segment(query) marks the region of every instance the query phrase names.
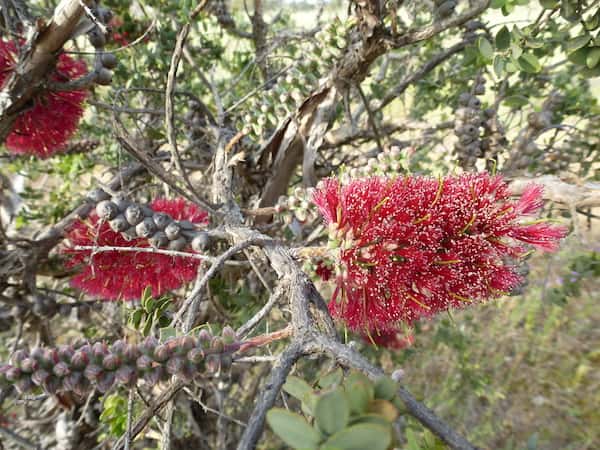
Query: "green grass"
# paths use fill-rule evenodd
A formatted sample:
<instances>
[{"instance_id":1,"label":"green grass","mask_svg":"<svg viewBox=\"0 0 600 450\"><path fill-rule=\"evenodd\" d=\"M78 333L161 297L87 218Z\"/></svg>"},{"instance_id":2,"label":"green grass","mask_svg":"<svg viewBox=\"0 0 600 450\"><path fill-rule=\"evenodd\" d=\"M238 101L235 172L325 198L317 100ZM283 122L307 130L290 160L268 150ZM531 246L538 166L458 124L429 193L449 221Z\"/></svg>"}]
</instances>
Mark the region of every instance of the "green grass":
<instances>
[{"instance_id":1,"label":"green grass","mask_svg":"<svg viewBox=\"0 0 600 450\"><path fill-rule=\"evenodd\" d=\"M524 296L509 297L484 305L453 313L451 318L443 317L421 324L414 347L397 355L381 357L389 369L401 367L405 370L404 384L416 395L482 448L499 449L600 449L600 307L600 279L587 277L581 282L579 295L569 297L566 302L557 301L555 293L564 286L561 278L570 276L569 266L579 254L571 248L553 256L543 256L533 260L529 288ZM409 428L420 435L420 448L434 448L420 426L409 421Z\"/></svg>"}]
</instances>

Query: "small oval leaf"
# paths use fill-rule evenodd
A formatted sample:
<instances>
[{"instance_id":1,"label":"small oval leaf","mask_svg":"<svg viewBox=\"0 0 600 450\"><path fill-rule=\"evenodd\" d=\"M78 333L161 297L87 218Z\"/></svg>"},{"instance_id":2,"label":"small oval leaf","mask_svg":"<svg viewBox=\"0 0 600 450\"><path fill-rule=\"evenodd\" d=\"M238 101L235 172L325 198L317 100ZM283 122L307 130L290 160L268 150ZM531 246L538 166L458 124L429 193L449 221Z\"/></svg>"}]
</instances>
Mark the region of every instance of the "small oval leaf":
<instances>
[{"instance_id":1,"label":"small oval leaf","mask_svg":"<svg viewBox=\"0 0 600 450\"><path fill-rule=\"evenodd\" d=\"M319 429L329 435L333 434L345 427L349 421L350 411L349 402L340 388L336 390L320 395L314 409L314 415Z\"/></svg>"},{"instance_id":2,"label":"small oval leaf","mask_svg":"<svg viewBox=\"0 0 600 450\"><path fill-rule=\"evenodd\" d=\"M496 35L495 40L495 45L498 50L505 50L509 48L511 41L511 34L507 27L503 26Z\"/></svg>"},{"instance_id":3,"label":"small oval leaf","mask_svg":"<svg viewBox=\"0 0 600 450\"><path fill-rule=\"evenodd\" d=\"M279 408L274 408L269 411L266 418L269 425L274 432L283 441L288 445L297 449L317 449L320 439L320 434L314 428L309 425L303 417L298 414Z\"/></svg>"},{"instance_id":4,"label":"small oval leaf","mask_svg":"<svg viewBox=\"0 0 600 450\"><path fill-rule=\"evenodd\" d=\"M493 48L491 44L486 38L482 37L480 37L478 41L478 47L479 51L483 57L487 60L491 60L493 58L494 52Z\"/></svg>"},{"instance_id":5,"label":"small oval leaf","mask_svg":"<svg viewBox=\"0 0 600 450\"><path fill-rule=\"evenodd\" d=\"M333 435L326 441L322 444L322 448L333 448L341 450L386 450L391 443L391 431L389 427L373 423L362 423L344 429Z\"/></svg>"},{"instance_id":6,"label":"small oval leaf","mask_svg":"<svg viewBox=\"0 0 600 450\"><path fill-rule=\"evenodd\" d=\"M397 386L395 382L391 379L389 377L383 376L376 381L374 389L375 397L379 399L390 400L396 395Z\"/></svg>"}]
</instances>

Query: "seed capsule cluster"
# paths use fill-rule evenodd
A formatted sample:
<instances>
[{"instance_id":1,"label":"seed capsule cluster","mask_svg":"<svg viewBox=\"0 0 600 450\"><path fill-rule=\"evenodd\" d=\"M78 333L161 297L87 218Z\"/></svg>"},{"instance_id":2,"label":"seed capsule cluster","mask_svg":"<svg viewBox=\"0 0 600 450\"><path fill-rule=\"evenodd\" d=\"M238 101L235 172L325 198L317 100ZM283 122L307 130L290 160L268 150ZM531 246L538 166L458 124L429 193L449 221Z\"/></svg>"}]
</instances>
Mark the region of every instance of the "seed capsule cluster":
<instances>
[{"instance_id":1,"label":"seed capsule cluster","mask_svg":"<svg viewBox=\"0 0 600 450\"><path fill-rule=\"evenodd\" d=\"M87 32L87 36L90 43L96 50L94 65L94 82L99 85L111 85L113 71L118 65L118 58L112 53L108 53L104 50L110 30L107 25L113 17L112 11L95 3L91 9L94 19L95 25Z\"/></svg>"},{"instance_id":2,"label":"seed capsule cluster","mask_svg":"<svg viewBox=\"0 0 600 450\"><path fill-rule=\"evenodd\" d=\"M514 151L506 165L506 169L511 170L524 170L532 167L536 167L546 172L555 172L566 169L570 163L575 161L576 155L572 154L567 147L563 146L557 147L551 145L549 149L545 149L536 144L536 139L554 123L554 111L560 107L565 99L559 93L552 92L542 106L539 112L531 112L527 117L527 124L520 132L514 142Z\"/></svg>"},{"instance_id":3,"label":"seed capsule cluster","mask_svg":"<svg viewBox=\"0 0 600 450\"><path fill-rule=\"evenodd\" d=\"M239 349L240 345L231 327L225 327L220 336L214 336L206 329L202 330L197 337L187 336L176 337L162 343L153 337L149 337L139 344L130 344L122 340L117 340L111 345L101 342L79 346L61 346L57 348L35 348L31 351L19 350L14 353L11 359L11 364L0 365L0 386L13 385L21 392L27 392L39 387L49 394L55 394L59 392L72 392L80 396L86 395L94 388L103 393L117 385L134 386L141 378L152 385L168 380L172 375L189 383L199 376L215 374L231 365L231 355Z\"/></svg>"},{"instance_id":4,"label":"seed capsule cluster","mask_svg":"<svg viewBox=\"0 0 600 450\"><path fill-rule=\"evenodd\" d=\"M121 193L111 196L102 189L95 189L88 194L88 200L96 204L95 210L99 218L107 222L112 230L121 234L125 239L130 240L141 238L147 239L152 247L180 251L189 246L195 251L203 251L211 241L207 232L196 229L194 224L185 220L174 220L169 214L153 211L150 207L131 201Z\"/></svg>"},{"instance_id":5,"label":"seed capsule cluster","mask_svg":"<svg viewBox=\"0 0 600 450\"><path fill-rule=\"evenodd\" d=\"M506 146L507 142L504 129L497 119L497 111L493 108L482 109L482 102L478 97L484 94L486 79L479 74L474 81L471 92L463 92L458 99L459 107L456 111L455 126L454 130L458 139L454 150L460 166L466 169L473 169L478 158L495 159L502 148Z\"/></svg>"},{"instance_id":6,"label":"seed capsule cluster","mask_svg":"<svg viewBox=\"0 0 600 450\"><path fill-rule=\"evenodd\" d=\"M328 24L326 28L316 33L313 41L303 44L299 48L299 59L275 80L274 84L257 96L253 97L249 102L247 113L242 117L238 127L244 129L251 139L260 139L266 131L274 129L280 121L303 102L317 83L320 77L327 72L339 57L342 51L347 45L347 34L349 24L337 19Z\"/></svg>"}]
</instances>

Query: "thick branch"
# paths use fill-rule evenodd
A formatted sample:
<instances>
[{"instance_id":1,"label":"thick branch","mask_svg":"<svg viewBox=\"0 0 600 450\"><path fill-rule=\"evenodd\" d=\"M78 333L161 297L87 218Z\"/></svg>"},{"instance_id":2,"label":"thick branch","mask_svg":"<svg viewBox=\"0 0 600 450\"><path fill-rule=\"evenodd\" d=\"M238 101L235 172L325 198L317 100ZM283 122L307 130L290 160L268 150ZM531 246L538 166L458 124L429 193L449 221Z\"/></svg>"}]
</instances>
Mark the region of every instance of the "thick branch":
<instances>
[{"instance_id":1,"label":"thick branch","mask_svg":"<svg viewBox=\"0 0 600 450\"><path fill-rule=\"evenodd\" d=\"M32 33L31 38L26 44L18 65L5 84L0 95L0 140L4 141L12 126L15 119L36 93L43 89L47 74L53 69L58 52L70 38L84 12L84 5L89 6L93 0L63 0L56 8L52 19L44 29L40 30L39 34Z\"/></svg>"}]
</instances>

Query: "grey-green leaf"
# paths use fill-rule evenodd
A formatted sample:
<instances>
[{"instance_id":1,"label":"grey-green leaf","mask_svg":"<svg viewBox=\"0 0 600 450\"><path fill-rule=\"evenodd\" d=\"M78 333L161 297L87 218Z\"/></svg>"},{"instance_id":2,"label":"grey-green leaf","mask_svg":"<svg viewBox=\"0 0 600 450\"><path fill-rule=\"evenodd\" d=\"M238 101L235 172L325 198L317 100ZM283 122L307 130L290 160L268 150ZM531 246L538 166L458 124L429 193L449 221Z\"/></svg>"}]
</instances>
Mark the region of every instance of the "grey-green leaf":
<instances>
[{"instance_id":1,"label":"grey-green leaf","mask_svg":"<svg viewBox=\"0 0 600 450\"><path fill-rule=\"evenodd\" d=\"M321 436L314 428L309 425L303 417L298 414L279 408L273 408L267 414L266 418L269 425L276 435L288 445L296 449L317 449Z\"/></svg>"},{"instance_id":2,"label":"grey-green leaf","mask_svg":"<svg viewBox=\"0 0 600 450\"><path fill-rule=\"evenodd\" d=\"M541 69L541 65L537 57L530 53L523 53L518 59L518 63L521 69L528 73L538 73Z\"/></svg>"},{"instance_id":3,"label":"grey-green leaf","mask_svg":"<svg viewBox=\"0 0 600 450\"><path fill-rule=\"evenodd\" d=\"M375 398L387 400L391 400L396 394L397 386L395 382L391 379L389 377L383 376L376 381L374 389L375 389Z\"/></svg>"},{"instance_id":4,"label":"grey-green leaf","mask_svg":"<svg viewBox=\"0 0 600 450\"><path fill-rule=\"evenodd\" d=\"M511 34L507 27L503 26L498 32L495 38L495 45L498 50L505 50L509 48L511 41Z\"/></svg>"},{"instance_id":5,"label":"grey-green leaf","mask_svg":"<svg viewBox=\"0 0 600 450\"><path fill-rule=\"evenodd\" d=\"M566 43L566 49L568 52L572 52L585 46L590 42L591 38L592 37L588 34L584 34L584 35L577 36L568 40Z\"/></svg>"},{"instance_id":6,"label":"grey-green leaf","mask_svg":"<svg viewBox=\"0 0 600 450\"><path fill-rule=\"evenodd\" d=\"M314 415L319 428L328 435L333 434L345 427L349 421L350 413L350 407L346 396L340 388L336 390L320 395L315 406Z\"/></svg>"},{"instance_id":7,"label":"grey-green leaf","mask_svg":"<svg viewBox=\"0 0 600 450\"><path fill-rule=\"evenodd\" d=\"M312 387L304 380L298 377L294 376L289 376L286 381L282 388L286 392L297 399L302 400L305 395L313 391Z\"/></svg>"},{"instance_id":8,"label":"grey-green leaf","mask_svg":"<svg viewBox=\"0 0 600 450\"><path fill-rule=\"evenodd\" d=\"M390 445L392 440L390 427L386 427L382 425L371 423L364 423L351 426L340 431L333 435L326 441L322 444L321 448L335 448L341 450L386 450Z\"/></svg>"},{"instance_id":9,"label":"grey-green leaf","mask_svg":"<svg viewBox=\"0 0 600 450\"><path fill-rule=\"evenodd\" d=\"M589 69L593 69L600 61L600 47L595 47L591 49L590 49L587 55L586 60L586 64Z\"/></svg>"},{"instance_id":10,"label":"grey-green leaf","mask_svg":"<svg viewBox=\"0 0 600 450\"><path fill-rule=\"evenodd\" d=\"M492 46L490 42L485 38L484 37L480 37L478 41L478 48L480 52L485 59L490 60L493 58L494 51Z\"/></svg>"}]
</instances>

